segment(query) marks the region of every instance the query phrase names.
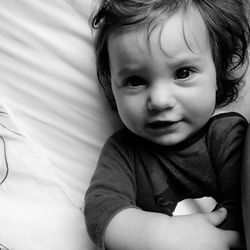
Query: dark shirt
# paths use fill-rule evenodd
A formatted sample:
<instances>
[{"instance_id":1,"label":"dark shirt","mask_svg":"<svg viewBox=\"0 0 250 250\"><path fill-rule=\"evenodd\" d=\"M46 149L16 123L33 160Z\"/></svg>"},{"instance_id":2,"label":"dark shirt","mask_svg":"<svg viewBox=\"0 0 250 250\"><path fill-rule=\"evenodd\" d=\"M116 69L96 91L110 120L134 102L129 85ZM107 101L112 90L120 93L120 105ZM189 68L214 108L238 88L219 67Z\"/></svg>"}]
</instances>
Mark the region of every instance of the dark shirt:
<instances>
[{"instance_id":1,"label":"dark shirt","mask_svg":"<svg viewBox=\"0 0 250 250\"><path fill-rule=\"evenodd\" d=\"M226 219L219 227L224 229L242 231L242 219L240 201L240 166L242 145L248 123L241 115L231 112L213 116L201 130L192 137L172 147L158 145L137 136L125 128L113 134L106 142L101 153L98 164L85 198L85 220L90 237L99 247L103 248L103 238L106 227L115 214L126 208L136 207L145 211L158 212L171 216L179 201L189 198L213 197L218 202L217 207L225 207L229 211Z\"/></svg>"}]
</instances>

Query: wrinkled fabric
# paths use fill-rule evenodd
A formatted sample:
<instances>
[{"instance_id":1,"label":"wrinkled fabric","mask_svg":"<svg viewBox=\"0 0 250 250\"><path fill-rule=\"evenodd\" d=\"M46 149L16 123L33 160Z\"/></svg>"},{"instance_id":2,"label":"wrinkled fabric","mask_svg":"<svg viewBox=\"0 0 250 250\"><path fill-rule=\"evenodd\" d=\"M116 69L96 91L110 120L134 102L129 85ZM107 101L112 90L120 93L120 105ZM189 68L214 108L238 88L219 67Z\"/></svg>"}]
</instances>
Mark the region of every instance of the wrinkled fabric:
<instances>
[{"instance_id":1,"label":"wrinkled fabric","mask_svg":"<svg viewBox=\"0 0 250 250\"><path fill-rule=\"evenodd\" d=\"M0 236L0 249L2 245L7 249L24 249L28 250L57 249L73 249L77 250L84 249L84 244L81 233L85 228L79 223L82 218L82 214L72 199L71 191L59 175L58 171L53 165L39 149L35 143L30 140L27 132L22 132L19 128L10 110L1 104L0 107L0 208L0 219L1 223Z\"/></svg>"},{"instance_id":2,"label":"wrinkled fabric","mask_svg":"<svg viewBox=\"0 0 250 250\"><path fill-rule=\"evenodd\" d=\"M7 149L15 147L15 154L21 156L23 151L34 150L32 154L26 153L25 162L31 154L32 168L23 164L19 174L11 184L17 183L13 192L9 189L4 192L4 199L0 199L0 217L1 221L0 238L0 246L3 247L5 241L7 249L29 250L52 249L90 250L94 249L86 233L82 211L85 191L95 167L100 150L106 138L114 129L115 118L109 112L109 108L96 81L95 62L92 44L91 32L88 23L88 19L93 4L92 0L81 1L75 0L0 0L0 103L4 102L14 115L18 124L19 130L26 134L25 139L21 136L14 137L32 145L18 150L20 144L8 141ZM0 178L5 176L5 172L0 170ZM33 153L40 155L32 157ZM12 176L9 172L9 181Z\"/></svg>"}]
</instances>

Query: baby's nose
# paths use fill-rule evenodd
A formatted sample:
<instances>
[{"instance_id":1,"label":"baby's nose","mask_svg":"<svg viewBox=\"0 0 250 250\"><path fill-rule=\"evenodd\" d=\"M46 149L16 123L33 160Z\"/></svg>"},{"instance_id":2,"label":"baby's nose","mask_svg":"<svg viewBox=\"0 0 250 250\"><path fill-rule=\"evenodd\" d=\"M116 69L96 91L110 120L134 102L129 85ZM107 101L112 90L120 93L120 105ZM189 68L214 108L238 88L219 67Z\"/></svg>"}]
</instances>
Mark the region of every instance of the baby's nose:
<instances>
[{"instance_id":1,"label":"baby's nose","mask_svg":"<svg viewBox=\"0 0 250 250\"><path fill-rule=\"evenodd\" d=\"M148 110L154 111L162 111L160 110L170 109L174 107L176 101L175 100L175 96L174 91L171 85L163 82L164 83L160 83L156 84L149 89L148 101L147 104Z\"/></svg>"}]
</instances>

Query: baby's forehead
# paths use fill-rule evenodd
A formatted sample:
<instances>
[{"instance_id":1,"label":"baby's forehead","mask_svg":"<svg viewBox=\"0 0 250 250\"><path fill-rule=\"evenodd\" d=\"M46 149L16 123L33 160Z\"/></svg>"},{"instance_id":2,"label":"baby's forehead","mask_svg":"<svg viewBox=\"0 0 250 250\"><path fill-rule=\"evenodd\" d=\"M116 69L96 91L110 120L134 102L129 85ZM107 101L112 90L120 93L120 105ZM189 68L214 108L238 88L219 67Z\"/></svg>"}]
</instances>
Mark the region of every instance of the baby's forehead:
<instances>
[{"instance_id":1,"label":"baby's forehead","mask_svg":"<svg viewBox=\"0 0 250 250\"><path fill-rule=\"evenodd\" d=\"M121 41L128 39L131 41L131 46L136 43L138 45L144 50L151 52L157 50L159 50L165 54L171 56L176 54L180 47L185 47L194 53L198 52L198 53L207 51L210 47L209 36L205 23L198 9L190 7L189 9L179 9L173 13L167 13L158 17L150 18L142 23L132 26L127 29L122 28L122 32L114 32L113 36L120 36Z\"/></svg>"},{"instance_id":2,"label":"baby's forehead","mask_svg":"<svg viewBox=\"0 0 250 250\"><path fill-rule=\"evenodd\" d=\"M190 8L185 11L181 9L169 17L168 17L161 23L158 34L154 37L150 35L148 37L149 41L152 40L158 41L160 48L167 54L169 54L169 51L175 51L175 48L182 45L188 47L193 53L200 52L204 52L208 49L210 49L210 41L208 31L205 23L200 13L197 8Z\"/></svg>"}]
</instances>

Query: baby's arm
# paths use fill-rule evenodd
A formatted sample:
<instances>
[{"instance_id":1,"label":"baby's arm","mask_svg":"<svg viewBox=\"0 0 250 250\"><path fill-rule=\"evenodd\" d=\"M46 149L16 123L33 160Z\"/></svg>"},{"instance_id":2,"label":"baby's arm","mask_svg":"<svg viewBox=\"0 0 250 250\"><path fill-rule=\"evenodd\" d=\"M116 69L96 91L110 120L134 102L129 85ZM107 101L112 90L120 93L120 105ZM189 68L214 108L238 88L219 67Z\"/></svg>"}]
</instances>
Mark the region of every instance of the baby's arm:
<instances>
[{"instance_id":1,"label":"baby's arm","mask_svg":"<svg viewBox=\"0 0 250 250\"><path fill-rule=\"evenodd\" d=\"M112 219L107 228L105 235L105 241L106 247L110 250L185 250L228 250L231 248L235 248L240 247L239 233L231 231L226 231L216 228L226 217L226 210L222 209L208 214L198 214L183 216L178 216L170 217L166 215L158 213L146 212L133 208L129 208L124 210L123 210Z\"/></svg>"}]
</instances>

